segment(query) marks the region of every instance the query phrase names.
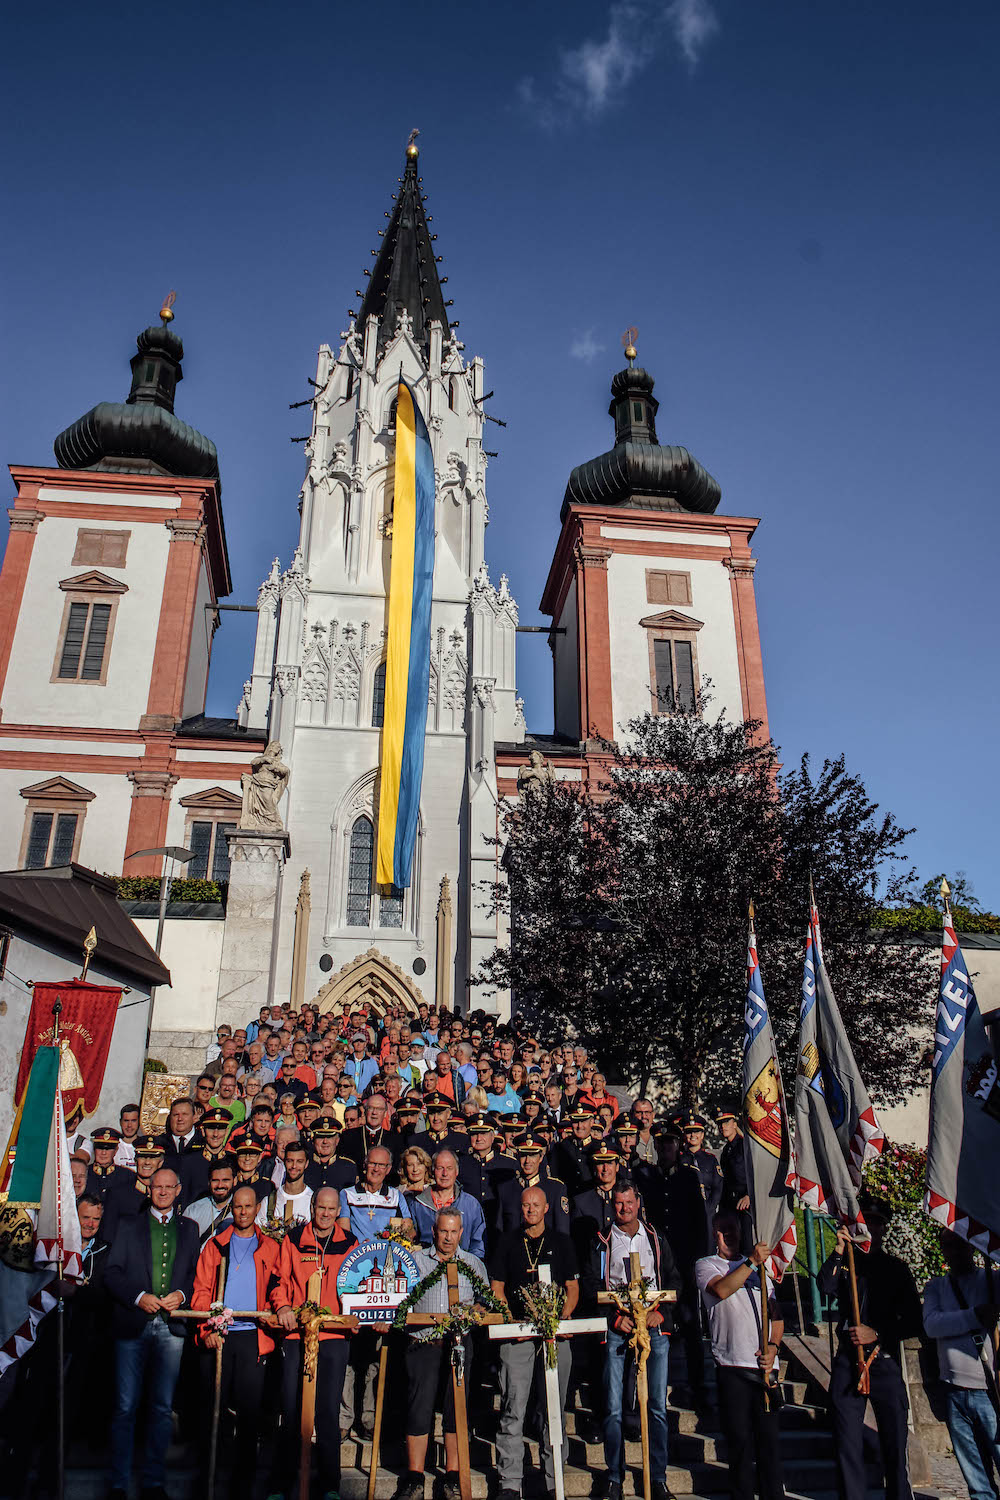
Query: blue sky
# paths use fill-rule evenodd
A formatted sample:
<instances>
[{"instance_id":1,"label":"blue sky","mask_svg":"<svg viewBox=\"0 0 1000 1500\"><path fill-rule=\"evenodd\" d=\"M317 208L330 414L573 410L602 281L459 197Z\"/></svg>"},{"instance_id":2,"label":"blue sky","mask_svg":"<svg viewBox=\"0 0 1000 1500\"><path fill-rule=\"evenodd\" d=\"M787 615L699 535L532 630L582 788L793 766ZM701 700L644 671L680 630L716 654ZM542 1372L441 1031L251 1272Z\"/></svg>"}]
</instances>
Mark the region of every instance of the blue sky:
<instances>
[{"instance_id":1,"label":"blue sky","mask_svg":"<svg viewBox=\"0 0 1000 1500\"><path fill-rule=\"evenodd\" d=\"M251 602L272 555L293 549L305 419L287 405L306 396L319 342L336 343L394 189L409 128L420 126L421 168L466 352L485 356L499 456L489 470L491 569L508 571L524 623L535 623L568 470L610 445L607 382L621 363L620 330L637 324L641 360L657 377L660 441L684 443L722 482L722 511L761 516L756 577L772 731L786 760L844 752L881 803L917 829L911 851L922 872L965 869L984 903L998 909L996 607L997 78L1000 15L992 2L726 0L400 5L176 3L167 10L108 4L83 9L57 2L8 18L3 77L8 138L2 273L1 453L11 463L50 463L54 434L98 400L124 397L135 336L172 286L187 354L178 412L218 443L236 602ZM249 665L250 626L230 614L218 636L208 710L231 714ZM550 664L543 638L521 637L518 672L532 729L551 729Z\"/></svg>"}]
</instances>

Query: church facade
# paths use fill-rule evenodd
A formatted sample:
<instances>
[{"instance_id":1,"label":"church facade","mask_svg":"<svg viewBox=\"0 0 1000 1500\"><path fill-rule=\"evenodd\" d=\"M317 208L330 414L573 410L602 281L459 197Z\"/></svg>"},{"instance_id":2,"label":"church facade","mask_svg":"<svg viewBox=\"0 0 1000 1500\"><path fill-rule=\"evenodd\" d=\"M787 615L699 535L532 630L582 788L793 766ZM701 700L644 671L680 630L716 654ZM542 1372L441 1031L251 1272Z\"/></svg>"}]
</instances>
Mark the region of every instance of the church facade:
<instances>
[{"instance_id":1,"label":"church facade","mask_svg":"<svg viewBox=\"0 0 1000 1500\"><path fill-rule=\"evenodd\" d=\"M164 949L173 985L157 994L153 1051L182 1067L221 1021L245 1023L262 1003L290 996L337 1008L359 1001L469 1005L468 978L505 934L480 893L499 871L496 839L500 799L517 795L518 772L581 782L600 772L605 746L635 714L689 704L710 679L713 712L767 721L750 546L756 519L719 515L720 486L685 449L658 443L653 379L630 358L612 382L613 447L573 470L561 507L562 528L541 602L554 659L553 731L527 734L514 673L518 611L504 572L491 576L486 557L485 371L450 324L414 146L409 147L362 305L337 343L319 346L297 548L284 566L278 559L259 588L254 658L233 720L204 714L213 635L231 587L215 446L173 413L183 351L170 314L139 336L128 400L97 405L56 440L56 468L11 468L16 490L0 591L0 870L75 862L112 874L160 874L168 848L190 851L187 873L228 881L228 903L180 937L181 918L169 915ZM430 435L435 479L435 535L425 753L415 854L406 889L378 888L374 860L385 680L387 596L392 564L395 401L400 375L411 387ZM247 827L242 783L266 757L281 769L280 829Z\"/></svg>"}]
</instances>

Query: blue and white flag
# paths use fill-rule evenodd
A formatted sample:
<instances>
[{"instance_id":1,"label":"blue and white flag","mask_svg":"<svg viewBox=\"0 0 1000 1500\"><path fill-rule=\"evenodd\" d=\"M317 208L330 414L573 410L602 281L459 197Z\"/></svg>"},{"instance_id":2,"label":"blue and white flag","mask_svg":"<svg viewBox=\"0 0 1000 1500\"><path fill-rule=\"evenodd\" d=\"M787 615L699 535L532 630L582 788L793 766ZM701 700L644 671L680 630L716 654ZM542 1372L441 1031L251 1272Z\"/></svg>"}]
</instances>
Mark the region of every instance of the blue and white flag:
<instances>
[{"instance_id":1,"label":"blue and white flag","mask_svg":"<svg viewBox=\"0 0 1000 1500\"><path fill-rule=\"evenodd\" d=\"M765 1241L772 1250L765 1271L778 1282L796 1254L796 1229L790 1187L795 1177L785 1100L780 1075L775 1041L763 989L751 906L747 966L748 972L743 1057L744 1150L756 1241Z\"/></svg>"}]
</instances>

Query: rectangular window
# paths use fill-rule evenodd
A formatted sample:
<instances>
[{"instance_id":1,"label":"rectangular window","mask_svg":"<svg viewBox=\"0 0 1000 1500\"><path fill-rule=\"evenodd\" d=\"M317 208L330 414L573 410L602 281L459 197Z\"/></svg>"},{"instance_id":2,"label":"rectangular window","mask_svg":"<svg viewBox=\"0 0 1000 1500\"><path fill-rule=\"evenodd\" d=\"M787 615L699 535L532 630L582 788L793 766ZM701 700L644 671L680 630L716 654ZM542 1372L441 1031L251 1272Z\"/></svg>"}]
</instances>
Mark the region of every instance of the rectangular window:
<instances>
[{"instance_id":1,"label":"rectangular window","mask_svg":"<svg viewBox=\"0 0 1000 1500\"><path fill-rule=\"evenodd\" d=\"M404 895L403 891L393 888L390 893L380 896L380 910L379 925L384 928L401 928L403 921L403 905Z\"/></svg>"},{"instance_id":2,"label":"rectangular window","mask_svg":"<svg viewBox=\"0 0 1000 1500\"><path fill-rule=\"evenodd\" d=\"M77 832L78 814L45 812L37 812L32 815L24 868L33 869L64 865L71 862Z\"/></svg>"},{"instance_id":3,"label":"rectangular window","mask_svg":"<svg viewBox=\"0 0 1000 1500\"><path fill-rule=\"evenodd\" d=\"M230 867L229 848L225 833L234 831L237 825L229 822L215 824L215 841L212 864L212 880L219 882L227 882L230 877Z\"/></svg>"},{"instance_id":4,"label":"rectangular window","mask_svg":"<svg viewBox=\"0 0 1000 1500\"><path fill-rule=\"evenodd\" d=\"M202 879L207 878L211 853L213 823L209 821L198 821L191 824L188 839L188 845L194 852L194 856L185 866L185 874L191 878Z\"/></svg>"},{"instance_id":5,"label":"rectangular window","mask_svg":"<svg viewBox=\"0 0 1000 1500\"><path fill-rule=\"evenodd\" d=\"M69 605L57 676L59 680L74 681L102 681L105 672L106 657L112 610L112 604L73 602Z\"/></svg>"}]
</instances>

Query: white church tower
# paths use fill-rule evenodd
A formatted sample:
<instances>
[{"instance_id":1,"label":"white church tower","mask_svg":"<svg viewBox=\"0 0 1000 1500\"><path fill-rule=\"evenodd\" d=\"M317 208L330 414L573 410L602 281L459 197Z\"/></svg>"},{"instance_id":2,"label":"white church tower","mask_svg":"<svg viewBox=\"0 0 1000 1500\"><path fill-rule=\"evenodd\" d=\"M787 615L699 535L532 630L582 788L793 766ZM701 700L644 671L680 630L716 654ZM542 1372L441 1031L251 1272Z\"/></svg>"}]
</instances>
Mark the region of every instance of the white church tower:
<instances>
[{"instance_id":1,"label":"white church tower","mask_svg":"<svg viewBox=\"0 0 1000 1500\"><path fill-rule=\"evenodd\" d=\"M279 742L291 773L283 809L290 847L282 878L272 987L276 1000L289 994L294 951L304 955L304 995L330 1009L362 999L468 1007L466 979L502 935L475 887L495 874L497 811L495 743L524 739L515 689L516 606L503 577L494 587L485 562L484 362L463 359L464 346L449 321L414 145L410 144L358 317L353 316L336 352L326 343L319 348L298 547L287 570L276 562L260 589L253 670L240 711L240 723ZM410 887L402 892L377 888L374 877L388 592L392 563L392 494L395 394L401 373L413 391L430 434L437 483L429 700L419 826ZM304 871L310 872L311 914L304 948L299 884Z\"/></svg>"}]
</instances>

